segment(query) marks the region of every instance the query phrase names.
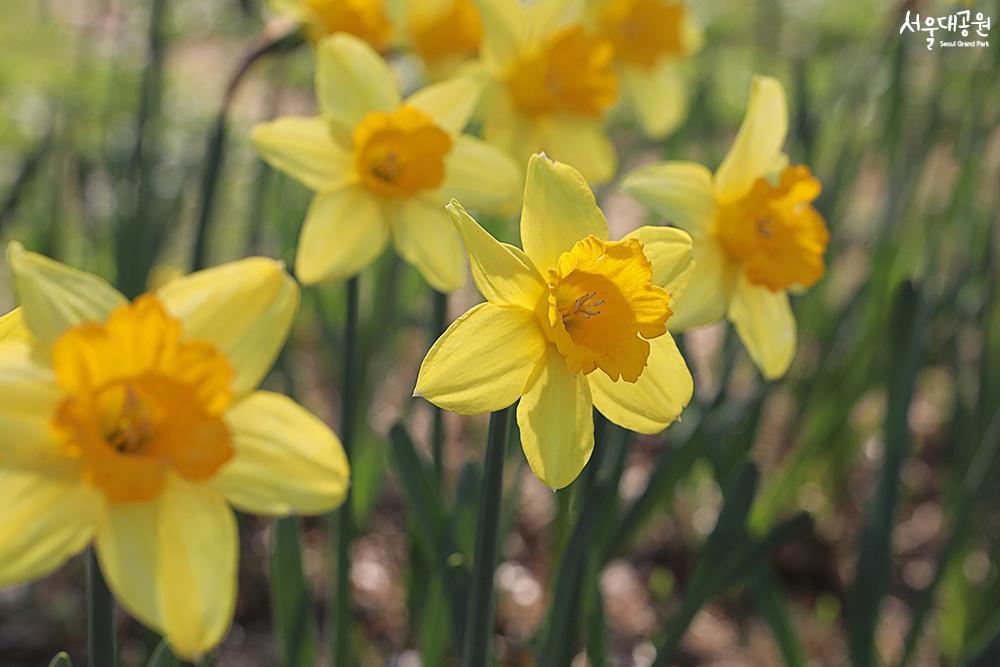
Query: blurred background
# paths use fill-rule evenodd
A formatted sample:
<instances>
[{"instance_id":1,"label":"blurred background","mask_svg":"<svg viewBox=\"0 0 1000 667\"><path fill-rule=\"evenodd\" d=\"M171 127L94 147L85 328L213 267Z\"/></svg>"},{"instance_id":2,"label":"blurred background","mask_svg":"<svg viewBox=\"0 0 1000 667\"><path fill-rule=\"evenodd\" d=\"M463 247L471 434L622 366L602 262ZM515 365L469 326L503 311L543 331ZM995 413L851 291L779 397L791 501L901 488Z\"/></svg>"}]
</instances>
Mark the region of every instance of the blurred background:
<instances>
[{"instance_id":1,"label":"blurred background","mask_svg":"<svg viewBox=\"0 0 1000 667\"><path fill-rule=\"evenodd\" d=\"M625 118L612 121L624 171L653 159L691 159L716 167L740 124L752 73L772 73L785 83L791 108L790 156L809 165L825 187L817 206L832 231L825 278L793 301L801 330L798 354L787 378L764 384L727 326L706 327L683 337L697 392L683 420L658 437L637 437L607 426L587 475L555 495L531 476L515 439L508 454L501 563L497 572L496 650L502 665L538 665L541 648L556 646L552 664L645 666L669 645L672 665L1000 665L1000 420L1000 51L994 26L985 48L927 48L924 37L899 30L907 10L940 17L965 8L1000 19L996 1L794 0L689 2L706 27L705 48L691 61L691 110L679 131L662 143L645 142ZM286 36L294 28L256 0L0 0L0 236L125 285L159 284L191 268L260 253L291 261L310 192L257 160L247 137L252 124L276 115L314 113L310 48ZM359 665L455 665L446 584L433 556L440 550L404 477L415 468L432 480L430 501L448 528L449 567L459 572L470 563L487 420L444 415L444 465L434 471L429 454L435 414L411 394L419 361L436 334L435 297L415 272L389 252L361 276L363 407L353 463L353 511L361 533L352 548L350 600ZM303 653L300 646L324 636L333 580L327 519L273 521L243 516L240 594L234 627L208 663L234 665L316 664L324 650ZM0 591L0 665L45 665L58 649L85 664L82 558L41 581ZM268 384L291 393L339 429L343 286L306 288L296 329ZM599 192L614 237L653 219L612 184ZM122 665L143 665L159 639L121 614ZM481 299L471 286L448 300L448 321ZM13 308L10 276L0 271L0 306ZM514 223L494 219L490 231L516 242ZM286 612L304 598L314 613L292 622ZM400 61L400 77L412 82L412 70ZM401 421L411 440L389 430Z\"/></svg>"}]
</instances>

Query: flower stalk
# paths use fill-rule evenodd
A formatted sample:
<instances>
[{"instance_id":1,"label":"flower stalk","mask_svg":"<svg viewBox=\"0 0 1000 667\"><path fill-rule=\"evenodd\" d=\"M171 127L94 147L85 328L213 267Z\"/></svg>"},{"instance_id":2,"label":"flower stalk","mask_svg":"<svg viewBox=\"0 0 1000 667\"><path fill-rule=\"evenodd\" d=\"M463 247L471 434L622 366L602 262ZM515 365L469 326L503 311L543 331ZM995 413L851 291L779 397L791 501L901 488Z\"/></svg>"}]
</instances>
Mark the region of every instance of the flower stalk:
<instances>
[{"instance_id":1,"label":"flower stalk","mask_svg":"<svg viewBox=\"0 0 1000 667\"><path fill-rule=\"evenodd\" d=\"M116 665L116 634L114 601L98 565L96 553L92 548L86 551L86 586L88 629L88 659L90 665Z\"/></svg>"},{"instance_id":2,"label":"flower stalk","mask_svg":"<svg viewBox=\"0 0 1000 667\"><path fill-rule=\"evenodd\" d=\"M346 667L351 664L351 657L349 633L350 607L350 546L354 537L355 528L351 505L351 493L348 489L348 496L339 511L331 517L330 525L336 532L336 571L335 607L333 619L331 655L333 667ZM341 391L341 436L345 453L350 462L354 442L360 374L360 356L358 348L359 294L359 278L355 276L346 282L346 306L342 355L343 369Z\"/></svg>"},{"instance_id":3,"label":"flower stalk","mask_svg":"<svg viewBox=\"0 0 1000 667\"><path fill-rule=\"evenodd\" d=\"M468 621L462 663L463 667L484 667L490 663L494 613L494 572L499 554L501 504L505 453L509 432L511 407L491 413L482 491L478 519Z\"/></svg>"}]
</instances>

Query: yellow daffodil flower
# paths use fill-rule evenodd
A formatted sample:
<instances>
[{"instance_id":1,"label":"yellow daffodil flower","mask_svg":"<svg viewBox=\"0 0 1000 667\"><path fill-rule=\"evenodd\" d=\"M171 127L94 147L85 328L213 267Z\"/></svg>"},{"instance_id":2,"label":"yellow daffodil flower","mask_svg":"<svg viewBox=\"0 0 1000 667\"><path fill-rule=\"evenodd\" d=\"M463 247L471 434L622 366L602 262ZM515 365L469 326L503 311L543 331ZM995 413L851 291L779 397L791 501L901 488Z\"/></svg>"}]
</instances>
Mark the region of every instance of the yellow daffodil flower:
<instances>
[{"instance_id":1,"label":"yellow daffodil flower","mask_svg":"<svg viewBox=\"0 0 1000 667\"><path fill-rule=\"evenodd\" d=\"M480 56L487 82L480 111L484 136L489 142L506 150L523 165L534 152L543 151L554 159L573 165L592 183L606 182L615 174L617 161L614 149L602 127L606 111L618 101L619 84L614 65L614 48L611 41L590 31L572 17L579 15L580 3L567 0L541 0L525 7L517 0L478 0L484 27L483 43Z\"/></svg>"},{"instance_id":2,"label":"yellow daffodil flower","mask_svg":"<svg viewBox=\"0 0 1000 667\"><path fill-rule=\"evenodd\" d=\"M481 18L473 0L407 0L402 7L402 32L406 37L407 44L424 63L431 80L440 80L455 73L461 64L473 58L478 54L482 38L483 28Z\"/></svg>"},{"instance_id":3,"label":"yellow daffodil flower","mask_svg":"<svg viewBox=\"0 0 1000 667\"><path fill-rule=\"evenodd\" d=\"M417 268L431 286L440 291L453 291L465 283L465 263L460 240L443 207L451 196L461 197L473 206L498 212L515 204L520 180L518 168L507 155L476 138L461 134L478 99L481 84L473 78L458 78L426 87L402 102L396 81L384 60L364 42L350 35L338 34L323 41L318 48L317 96L322 115L314 117L284 117L253 128L253 144L266 161L316 191L301 232L295 264L296 276L305 284L342 279L360 271L380 254L391 235L398 253Z\"/></svg>"},{"instance_id":4,"label":"yellow daffodil flower","mask_svg":"<svg viewBox=\"0 0 1000 667\"><path fill-rule=\"evenodd\" d=\"M771 77L757 77L753 80L747 113L732 147L714 176L703 166L686 162L668 162L645 166L627 175L621 187L694 238L695 267L689 289L677 304L671 330L681 331L729 317L753 360L769 380L784 375L795 354L796 329L786 290L811 286L823 275L828 231L824 220L812 205L822 186L806 166L788 166L788 157L781 152L787 133L787 105L782 85Z\"/></svg>"},{"instance_id":5,"label":"yellow daffodil flower","mask_svg":"<svg viewBox=\"0 0 1000 667\"><path fill-rule=\"evenodd\" d=\"M415 392L441 408L465 415L500 410L521 399L516 412L525 456L536 476L553 489L571 484L588 461L594 445L592 413L594 406L612 422L641 433L657 433L676 420L692 395L692 378L666 327L673 299L684 290L692 265L690 236L680 230L664 227L642 227L619 241L609 241L606 221L582 175L571 167L536 154L529 162L521 222L523 250L494 240L455 200L448 207L465 243L476 285L487 301L466 312L435 342L421 365Z\"/></svg>"},{"instance_id":6,"label":"yellow daffodil flower","mask_svg":"<svg viewBox=\"0 0 1000 667\"><path fill-rule=\"evenodd\" d=\"M378 51L385 52L389 47L393 36L392 21L386 0L271 0L271 7L277 12L298 21L304 26L306 34L312 42L317 43L325 37L340 32L351 34L365 41Z\"/></svg>"},{"instance_id":7,"label":"yellow daffodil flower","mask_svg":"<svg viewBox=\"0 0 1000 667\"><path fill-rule=\"evenodd\" d=\"M339 505L345 497L350 469L338 438L312 414L282 395L256 389L283 344L298 308L298 288L277 262L257 257L192 274L130 302L103 281L11 244L8 255L21 308L2 319L0 343L0 587L38 579L93 542L103 574L117 599L130 614L166 637L176 654L192 660L220 642L232 621L237 587L238 532L232 506L245 511L270 515L326 513Z\"/></svg>"},{"instance_id":8,"label":"yellow daffodil flower","mask_svg":"<svg viewBox=\"0 0 1000 667\"><path fill-rule=\"evenodd\" d=\"M646 135L655 138L662 138L674 130L682 121L686 112L688 87L682 70L683 62L699 49L703 38L700 23L682 0L590 0L588 6L589 23L595 31L613 44L616 68L621 82L623 105L633 113Z\"/></svg>"}]
</instances>

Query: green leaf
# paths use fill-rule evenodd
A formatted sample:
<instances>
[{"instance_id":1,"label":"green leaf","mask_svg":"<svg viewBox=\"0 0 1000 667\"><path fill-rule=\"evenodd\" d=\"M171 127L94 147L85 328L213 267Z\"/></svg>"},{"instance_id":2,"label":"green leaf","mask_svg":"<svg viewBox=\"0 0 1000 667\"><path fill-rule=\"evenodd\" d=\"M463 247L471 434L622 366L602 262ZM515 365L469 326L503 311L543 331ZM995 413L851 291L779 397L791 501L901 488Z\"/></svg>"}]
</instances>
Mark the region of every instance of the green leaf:
<instances>
[{"instance_id":1,"label":"green leaf","mask_svg":"<svg viewBox=\"0 0 1000 667\"><path fill-rule=\"evenodd\" d=\"M271 576L271 592L275 630L281 663L287 667L309 667L316 664L316 650L317 634L316 621L312 613L307 584L302 565L301 531L299 519L295 517L279 518L275 523L270 566Z\"/></svg>"},{"instance_id":2,"label":"green leaf","mask_svg":"<svg viewBox=\"0 0 1000 667\"><path fill-rule=\"evenodd\" d=\"M890 576L892 560L891 540L902 466L909 449L907 418L919 363L920 334L923 330L921 298L917 288L911 282L905 282L897 289L891 314L887 342L890 352L888 386L888 402L884 429L885 447L884 460L876 493L869 506L861 535L855 577L848 599L849 652L854 667L871 667L875 661L875 637L880 605Z\"/></svg>"},{"instance_id":3,"label":"green leaf","mask_svg":"<svg viewBox=\"0 0 1000 667\"><path fill-rule=\"evenodd\" d=\"M181 663L172 652L166 639L160 641L147 663L147 667L180 667Z\"/></svg>"},{"instance_id":4,"label":"green leaf","mask_svg":"<svg viewBox=\"0 0 1000 667\"><path fill-rule=\"evenodd\" d=\"M49 667L72 667L72 662L69 656L66 652L60 652L52 658L49 664Z\"/></svg>"},{"instance_id":5,"label":"green leaf","mask_svg":"<svg viewBox=\"0 0 1000 667\"><path fill-rule=\"evenodd\" d=\"M799 637L780 591L772 577L764 572L759 572L752 578L752 587L757 606L769 628L781 653L785 667L803 667L807 664L806 655Z\"/></svg>"}]
</instances>

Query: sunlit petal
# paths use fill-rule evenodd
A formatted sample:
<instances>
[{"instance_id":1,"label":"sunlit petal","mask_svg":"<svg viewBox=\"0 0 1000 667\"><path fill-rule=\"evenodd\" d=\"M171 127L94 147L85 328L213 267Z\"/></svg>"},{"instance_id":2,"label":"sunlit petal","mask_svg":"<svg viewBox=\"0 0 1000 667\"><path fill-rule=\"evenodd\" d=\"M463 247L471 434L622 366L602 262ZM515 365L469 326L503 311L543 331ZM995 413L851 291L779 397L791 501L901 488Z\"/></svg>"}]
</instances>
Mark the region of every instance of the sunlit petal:
<instances>
[{"instance_id":1,"label":"sunlit petal","mask_svg":"<svg viewBox=\"0 0 1000 667\"><path fill-rule=\"evenodd\" d=\"M288 334L299 305L299 288L280 262L264 258L249 258L198 272L172 282L160 289L158 294L168 312L182 321L184 334L188 340L204 340L212 344L226 356L234 370L233 388L237 395L253 390L270 369Z\"/></svg>"},{"instance_id":2,"label":"sunlit petal","mask_svg":"<svg viewBox=\"0 0 1000 667\"><path fill-rule=\"evenodd\" d=\"M591 234L604 241L608 236L607 223L603 213L597 204L593 193L581 174L571 166L548 159L545 155L535 154L529 162L520 227L522 243L527 254L541 271L555 266L561 254L570 250L576 242Z\"/></svg>"},{"instance_id":3,"label":"sunlit petal","mask_svg":"<svg viewBox=\"0 0 1000 667\"><path fill-rule=\"evenodd\" d=\"M664 162L641 167L627 174L621 184L622 189L645 205L651 208L668 222L683 229L697 239L706 235L715 216L716 206L712 189L712 176L708 169L698 164L690 162Z\"/></svg>"},{"instance_id":4,"label":"sunlit petal","mask_svg":"<svg viewBox=\"0 0 1000 667\"><path fill-rule=\"evenodd\" d=\"M451 292L464 286L466 278L466 263L460 238L443 204L435 198L418 198L401 201L396 205L392 221L392 233L394 244L400 256L416 267L431 287L442 292Z\"/></svg>"},{"instance_id":5,"label":"sunlit petal","mask_svg":"<svg viewBox=\"0 0 1000 667\"><path fill-rule=\"evenodd\" d=\"M312 189L321 192L334 190L357 180L350 152L336 143L331 136L329 124L320 117L284 117L254 126L251 136L254 147L266 162Z\"/></svg>"},{"instance_id":6,"label":"sunlit petal","mask_svg":"<svg viewBox=\"0 0 1000 667\"><path fill-rule=\"evenodd\" d=\"M610 420L628 429L642 433L657 433L676 420L690 400L693 390L693 378L669 333L649 341L650 351L646 366L637 382L613 381L603 372L596 371L588 375L594 403L598 410Z\"/></svg>"},{"instance_id":7,"label":"sunlit petal","mask_svg":"<svg viewBox=\"0 0 1000 667\"><path fill-rule=\"evenodd\" d=\"M333 510L343 502L349 483L349 466L340 441L328 426L295 402L280 394L258 391L241 400L226 413L226 420L232 430L235 455L211 481L211 485L225 495L232 504L247 512L270 515L299 514L320 514Z\"/></svg>"},{"instance_id":8,"label":"sunlit petal","mask_svg":"<svg viewBox=\"0 0 1000 667\"><path fill-rule=\"evenodd\" d=\"M774 292L765 287L751 283L741 274L737 281L728 312L728 317L733 323L750 356L767 379L775 379L784 375L793 360L796 349L796 323L785 291Z\"/></svg>"},{"instance_id":9,"label":"sunlit petal","mask_svg":"<svg viewBox=\"0 0 1000 667\"><path fill-rule=\"evenodd\" d=\"M562 488L570 484L585 466L593 451L594 441L591 390L585 375L568 371L564 358L552 347L549 351L535 378L518 405L517 416L523 450L531 469L540 480L552 489Z\"/></svg>"},{"instance_id":10,"label":"sunlit petal","mask_svg":"<svg viewBox=\"0 0 1000 667\"><path fill-rule=\"evenodd\" d=\"M486 302L473 308L456 320L435 343L427 354L420 368L415 393L442 408L461 414L478 414L498 410L510 405L522 395L535 368L545 354L547 343L532 312L514 307L501 307Z\"/></svg>"}]
</instances>

